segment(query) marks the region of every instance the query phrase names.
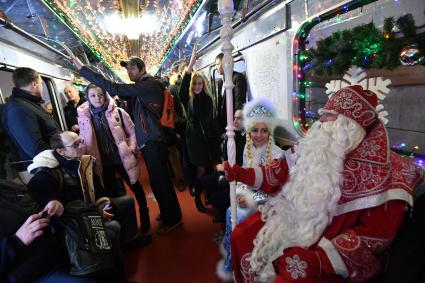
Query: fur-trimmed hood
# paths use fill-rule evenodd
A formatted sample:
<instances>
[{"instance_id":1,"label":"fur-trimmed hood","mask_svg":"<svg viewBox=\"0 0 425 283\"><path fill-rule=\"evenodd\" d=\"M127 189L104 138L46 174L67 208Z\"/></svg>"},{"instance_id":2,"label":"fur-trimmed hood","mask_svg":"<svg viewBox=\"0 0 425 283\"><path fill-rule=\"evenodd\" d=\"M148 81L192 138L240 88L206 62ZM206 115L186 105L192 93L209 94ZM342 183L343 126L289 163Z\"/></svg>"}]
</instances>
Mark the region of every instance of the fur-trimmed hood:
<instances>
[{"instance_id":1,"label":"fur-trimmed hood","mask_svg":"<svg viewBox=\"0 0 425 283\"><path fill-rule=\"evenodd\" d=\"M41 167L54 168L60 165L58 161L55 157L53 153L55 151L51 150L45 150L36 155L33 159L33 163L28 166L27 170L30 174L34 169L36 169Z\"/></svg>"}]
</instances>

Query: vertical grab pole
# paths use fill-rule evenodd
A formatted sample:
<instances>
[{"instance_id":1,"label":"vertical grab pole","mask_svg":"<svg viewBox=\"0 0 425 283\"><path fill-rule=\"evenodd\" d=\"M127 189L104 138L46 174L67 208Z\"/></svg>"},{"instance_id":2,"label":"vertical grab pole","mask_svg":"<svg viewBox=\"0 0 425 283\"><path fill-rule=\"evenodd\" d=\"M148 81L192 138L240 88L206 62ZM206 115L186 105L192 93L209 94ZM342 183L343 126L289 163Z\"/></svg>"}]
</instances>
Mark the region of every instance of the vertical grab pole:
<instances>
[{"instance_id":1,"label":"vertical grab pole","mask_svg":"<svg viewBox=\"0 0 425 283\"><path fill-rule=\"evenodd\" d=\"M221 49L224 55L222 61L222 65L224 72L224 79L223 86L225 89L226 100L227 120L226 134L227 136L227 145L228 161L232 167L235 163L236 157L236 147L234 137L235 135L233 121L233 93L232 91L234 86L232 81L233 69L234 64L232 54L234 47L231 42L233 35L232 22L232 18L234 10L233 0L218 0L218 9L220 14L222 26L220 32L220 36L222 41L222 45ZM233 231L234 227L235 229L237 216L236 207L236 182L234 181L230 183L231 222Z\"/></svg>"}]
</instances>

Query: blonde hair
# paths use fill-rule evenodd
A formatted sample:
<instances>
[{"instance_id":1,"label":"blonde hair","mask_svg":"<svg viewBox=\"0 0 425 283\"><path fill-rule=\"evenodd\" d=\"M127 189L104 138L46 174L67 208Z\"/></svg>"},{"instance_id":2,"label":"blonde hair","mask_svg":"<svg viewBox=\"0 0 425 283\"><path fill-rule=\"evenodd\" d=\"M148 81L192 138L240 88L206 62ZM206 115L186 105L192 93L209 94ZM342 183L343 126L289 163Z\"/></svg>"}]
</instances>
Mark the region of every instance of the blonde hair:
<instances>
[{"instance_id":1,"label":"blonde hair","mask_svg":"<svg viewBox=\"0 0 425 283\"><path fill-rule=\"evenodd\" d=\"M252 151L251 151L253 144L252 145L251 134L251 130L250 128L246 135L246 143L245 148L247 156L247 167L250 168L254 165L253 164ZM274 143L272 132L270 127L268 127L269 135L267 147L266 152L266 159L265 163L267 163L271 162L272 157L271 156L272 147Z\"/></svg>"},{"instance_id":2,"label":"blonde hair","mask_svg":"<svg viewBox=\"0 0 425 283\"><path fill-rule=\"evenodd\" d=\"M190 96L193 96L193 87L195 83L198 78L201 78L203 85L202 91L206 94L210 96L209 85L207 78L202 74L196 72L192 74L192 77L190 82L189 93Z\"/></svg>"},{"instance_id":3,"label":"blonde hair","mask_svg":"<svg viewBox=\"0 0 425 283\"><path fill-rule=\"evenodd\" d=\"M176 85L176 84L178 80L178 74L175 74L175 73L171 75L169 79L169 84L172 85Z\"/></svg>"}]
</instances>

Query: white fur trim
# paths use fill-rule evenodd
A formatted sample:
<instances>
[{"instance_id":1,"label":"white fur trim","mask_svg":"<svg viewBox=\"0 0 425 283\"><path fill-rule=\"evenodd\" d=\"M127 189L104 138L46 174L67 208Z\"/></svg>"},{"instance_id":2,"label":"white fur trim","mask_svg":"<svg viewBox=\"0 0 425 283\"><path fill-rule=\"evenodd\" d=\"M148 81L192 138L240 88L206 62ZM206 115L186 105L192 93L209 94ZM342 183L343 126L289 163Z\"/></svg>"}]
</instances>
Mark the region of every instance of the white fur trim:
<instances>
[{"instance_id":1,"label":"white fur trim","mask_svg":"<svg viewBox=\"0 0 425 283\"><path fill-rule=\"evenodd\" d=\"M254 199L254 191L251 190L251 187L249 187L244 184L238 182L237 184L236 193L237 196L241 196L245 199L248 209L252 209L257 207L257 203Z\"/></svg>"},{"instance_id":2,"label":"white fur trim","mask_svg":"<svg viewBox=\"0 0 425 283\"><path fill-rule=\"evenodd\" d=\"M354 200L346 203L341 204L337 206L336 215L339 215L354 211L378 206L391 200L401 200L407 202L411 207L413 204L413 196L403 189L399 189L394 189L388 190L379 194L360 198Z\"/></svg>"},{"instance_id":3,"label":"white fur trim","mask_svg":"<svg viewBox=\"0 0 425 283\"><path fill-rule=\"evenodd\" d=\"M259 97L261 98L256 98L246 103L243 109L244 119L244 127L248 132L255 123L264 123L269 126L273 131L277 124L277 117L275 108L272 101L270 99L263 97ZM263 106L270 116L262 115L262 113L255 113L253 112L256 107L260 107Z\"/></svg>"},{"instance_id":4,"label":"white fur trim","mask_svg":"<svg viewBox=\"0 0 425 283\"><path fill-rule=\"evenodd\" d=\"M45 150L37 154L33 159L33 163L28 166L27 169L28 172L31 173L31 171L37 168L42 167L55 168L60 165L59 164L59 163L53 154L53 150Z\"/></svg>"},{"instance_id":5,"label":"white fur trim","mask_svg":"<svg viewBox=\"0 0 425 283\"><path fill-rule=\"evenodd\" d=\"M228 272L224 270L224 265L225 259L221 259L217 264L216 269L216 273L220 280L224 282L234 282L233 272Z\"/></svg>"},{"instance_id":6,"label":"white fur trim","mask_svg":"<svg viewBox=\"0 0 425 283\"><path fill-rule=\"evenodd\" d=\"M334 270L336 274L341 276L345 278L348 277L348 269L339 253L333 244L329 240L324 237L322 237L318 244L318 246L322 248L325 252L328 258L331 263Z\"/></svg>"},{"instance_id":7,"label":"white fur trim","mask_svg":"<svg viewBox=\"0 0 425 283\"><path fill-rule=\"evenodd\" d=\"M253 186L255 190L259 189L261 186L263 182L263 173L261 167L254 167L253 170L254 168L255 177L255 181Z\"/></svg>"}]
</instances>

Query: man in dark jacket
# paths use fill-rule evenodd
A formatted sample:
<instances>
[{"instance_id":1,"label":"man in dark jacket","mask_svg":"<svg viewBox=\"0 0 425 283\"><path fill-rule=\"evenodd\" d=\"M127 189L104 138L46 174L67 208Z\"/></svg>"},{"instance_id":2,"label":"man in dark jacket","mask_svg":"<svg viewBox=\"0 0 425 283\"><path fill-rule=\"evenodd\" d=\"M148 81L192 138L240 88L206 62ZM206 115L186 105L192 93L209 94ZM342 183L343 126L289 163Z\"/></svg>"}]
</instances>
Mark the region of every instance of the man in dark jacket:
<instances>
[{"instance_id":1,"label":"man in dark jacket","mask_svg":"<svg viewBox=\"0 0 425 283\"><path fill-rule=\"evenodd\" d=\"M247 85L247 81L245 75L235 71L233 72L232 81L234 86L233 90L233 111L236 112L236 110L242 110L244 105L246 102ZM223 80L218 81L217 100L217 117L221 128L221 132L224 133L227 125L226 95L223 86ZM221 53L217 55L215 60L216 68L221 76L224 78L224 71L222 67L222 60L225 54Z\"/></svg>"},{"instance_id":2,"label":"man in dark jacket","mask_svg":"<svg viewBox=\"0 0 425 283\"><path fill-rule=\"evenodd\" d=\"M58 200L64 205L75 200L83 200L92 204L96 204L103 212L103 216L105 220L117 220L121 227L121 239L123 243L130 246L141 247L151 243L151 235L138 235L136 214L133 199L127 195L115 198L107 198L98 178L93 172L94 157L82 154L82 141L78 135L74 132L66 131L52 137L51 142L52 150L46 150L34 157L33 162L28 168L29 173L35 174L28 184L28 190L33 197L42 205L52 200ZM106 222L108 226L111 222Z\"/></svg>"},{"instance_id":3,"label":"man in dark jacket","mask_svg":"<svg viewBox=\"0 0 425 283\"><path fill-rule=\"evenodd\" d=\"M80 97L79 91L72 85L69 85L64 88L64 93L65 95L68 100L67 104L64 108L64 111L65 119L68 130L73 131L77 133L79 132L79 128L77 119L78 115L77 112L77 108L86 101L84 98Z\"/></svg>"},{"instance_id":4,"label":"man in dark jacket","mask_svg":"<svg viewBox=\"0 0 425 283\"><path fill-rule=\"evenodd\" d=\"M66 271L65 252L58 235L51 232L49 228L50 224L50 220L46 217L42 217L42 211L46 211L49 216L61 215L63 211L63 207L58 201L54 200L48 202L43 210L29 195L25 188L8 181L0 180L0 282L12 282L17 283L36 282L40 283L45 282L66 282L83 283L96 282L86 278L73 276L69 275Z\"/></svg>"},{"instance_id":5,"label":"man in dark jacket","mask_svg":"<svg viewBox=\"0 0 425 283\"><path fill-rule=\"evenodd\" d=\"M15 87L13 88L12 93L3 111L2 120L4 126L11 140L18 148L21 160L31 160L37 154L44 150L49 148L49 139L59 131L59 127L53 117L42 108L42 80L38 72L29 68L17 68L13 73L13 79Z\"/></svg>"},{"instance_id":6,"label":"man in dark jacket","mask_svg":"<svg viewBox=\"0 0 425 283\"><path fill-rule=\"evenodd\" d=\"M107 91L112 95L116 95L133 98L132 105L133 120L135 124L135 129L137 142L142 152L150 178L150 184L160 209L160 213L162 222L156 234L167 234L176 228L181 225L181 212L179 203L169 174L167 145L164 142L164 137L160 120L162 114L163 102L163 93L159 84L153 77L146 72L146 68L144 63L139 57L131 57L127 60L121 62L121 65L127 69L127 73L131 81L136 82L133 84L125 84L115 83L105 79L103 76L94 72L88 68L77 58L73 57L73 61L80 73L83 77Z\"/></svg>"},{"instance_id":7,"label":"man in dark jacket","mask_svg":"<svg viewBox=\"0 0 425 283\"><path fill-rule=\"evenodd\" d=\"M218 174L216 175L209 175L204 177L202 181L206 192L206 197L210 203L212 207L216 209L216 213L212 221L215 223L225 222L226 211L230 204L230 194L229 196L230 187L229 183L223 174ZM236 163L242 167L243 161L243 154L246 141L246 132L244 128L243 121L243 114L242 110L236 110L234 116L235 138L236 152ZM223 148L223 160L227 160L227 140L225 140Z\"/></svg>"}]
</instances>

